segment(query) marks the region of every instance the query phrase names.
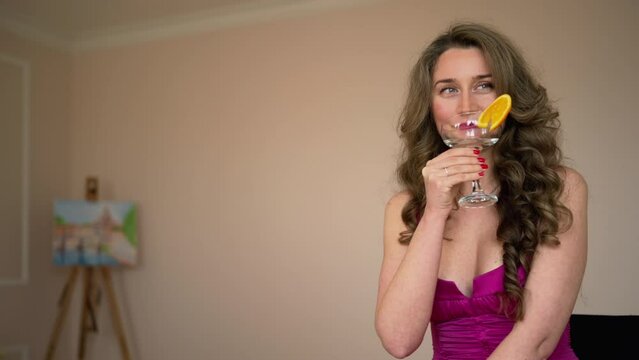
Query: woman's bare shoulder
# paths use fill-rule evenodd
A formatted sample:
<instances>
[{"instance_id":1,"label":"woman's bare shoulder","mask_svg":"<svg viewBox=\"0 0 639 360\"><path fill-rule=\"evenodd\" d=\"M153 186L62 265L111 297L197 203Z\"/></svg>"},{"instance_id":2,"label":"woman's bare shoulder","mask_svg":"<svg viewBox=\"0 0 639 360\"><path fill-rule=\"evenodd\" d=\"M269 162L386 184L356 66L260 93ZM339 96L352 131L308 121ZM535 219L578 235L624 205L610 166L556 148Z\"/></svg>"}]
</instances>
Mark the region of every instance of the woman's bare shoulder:
<instances>
[{"instance_id":1,"label":"woman's bare shoulder","mask_svg":"<svg viewBox=\"0 0 639 360\"><path fill-rule=\"evenodd\" d=\"M393 213L400 212L404 207L412 198L412 196L409 191L405 190L396 193L387 201L386 206L386 213L391 212Z\"/></svg>"},{"instance_id":2,"label":"woman's bare shoulder","mask_svg":"<svg viewBox=\"0 0 639 360\"><path fill-rule=\"evenodd\" d=\"M402 212L407 203L411 200L412 196L408 191L402 191L393 195L387 202L385 210L384 223L384 240L388 252L391 249L403 247L398 240L401 233L407 230L407 226L402 219Z\"/></svg>"},{"instance_id":3,"label":"woman's bare shoulder","mask_svg":"<svg viewBox=\"0 0 639 360\"><path fill-rule=\"evenodd\" d=\"M584 177L576 170L572 168L564 166L561 169L559 173L561 177L564 184L564 197L583 196L587 196L588 190L588 186L586 181Z\"/></svg>"}]
</instances>

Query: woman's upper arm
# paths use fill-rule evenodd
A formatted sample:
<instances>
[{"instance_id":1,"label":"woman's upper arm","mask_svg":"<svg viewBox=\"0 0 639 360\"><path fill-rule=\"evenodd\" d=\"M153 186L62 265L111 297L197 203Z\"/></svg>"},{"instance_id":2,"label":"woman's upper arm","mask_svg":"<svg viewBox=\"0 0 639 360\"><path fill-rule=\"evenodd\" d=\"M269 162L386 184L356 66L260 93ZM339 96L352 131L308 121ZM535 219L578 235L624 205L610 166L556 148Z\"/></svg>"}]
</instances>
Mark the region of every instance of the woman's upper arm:
<instances>
[{"instance_id":1,"label":"woman's upper arm","mask_svg":"<svg viewBox=\"0 0 639 360\"><path fill-rule=\"evenodd\" d=\"M406 192L402 192L395 195L387 202L385 210L384 223L383 259L380 272L377 302L378 310L382 298L402 261L408 247L399 243L399 234L407 229L401 218L401 212L405 205L410 200L410 195Z\"/></svg>"},{"instance_id":2,"label":"woman's upper arm","mask_svg":"<svg viewBox=\"0 0 639 360\"><path fill-rule=\"evenodd\" d=\"M525 318L516 324L513 333L522 333L526 336L537 336L535 343L539 344L541 352L552 352L565 328L572 312L578 295L585 270L587 254L587 202L588 192L586 183L582 176L574 170L567 168L564 179L565 185L561 201L572 213L572 224L567 230L558 234L560 246L540 245L535 255L532 267L525 286Z\"/></svg>"}]
</instances>

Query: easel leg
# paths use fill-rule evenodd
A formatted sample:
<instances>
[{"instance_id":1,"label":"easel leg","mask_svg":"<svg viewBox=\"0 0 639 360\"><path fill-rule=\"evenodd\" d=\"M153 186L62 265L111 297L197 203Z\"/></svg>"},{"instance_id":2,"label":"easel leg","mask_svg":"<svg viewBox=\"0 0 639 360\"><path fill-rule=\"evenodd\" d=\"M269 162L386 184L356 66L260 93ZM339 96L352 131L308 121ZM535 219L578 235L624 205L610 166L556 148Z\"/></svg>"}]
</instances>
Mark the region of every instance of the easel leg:
<instances>
[{"instance_id":1,"label":"easel leg","mask_svg":"<svg viewBox=\"0 0 639 360\"><path fill-rule=\"evenodd\" d=\"M87 323L92 309L91 303L92 299L91 298L93 283L93 267L83 267L84 278L84 282L82 306L81 318L80 327L80 336L78 352L78 359L81 360L85 359L86 341L86 337L87 333L90 329Z\"/></svg>"},{"instance_id":2,"label":"easel leg","mask_svg":"<svg viewBox=\"0 0 639 360\"><path fill-rule=\"evenodd\" d=\"M58 303L58 313L50 339L46 356L46 360L51 360L53 359L57 343L66 314L68 310L79 267L75 266L71 270L64 287Z\"/></svg>"},{"instance_id":3,"label":"easel leg","mask_svg":"<svg viewBox=\"0 0 639 360\"><path fill-rule=\"evenodd\" d=\"M130 356L124 332L123 323L122 325L119 309L113 288L110 268L106 267L99 267L102 274L109 304L111 310L112 320L118 339L123 359L126 360L130 360Z\"/></svg>"}]
</instances>

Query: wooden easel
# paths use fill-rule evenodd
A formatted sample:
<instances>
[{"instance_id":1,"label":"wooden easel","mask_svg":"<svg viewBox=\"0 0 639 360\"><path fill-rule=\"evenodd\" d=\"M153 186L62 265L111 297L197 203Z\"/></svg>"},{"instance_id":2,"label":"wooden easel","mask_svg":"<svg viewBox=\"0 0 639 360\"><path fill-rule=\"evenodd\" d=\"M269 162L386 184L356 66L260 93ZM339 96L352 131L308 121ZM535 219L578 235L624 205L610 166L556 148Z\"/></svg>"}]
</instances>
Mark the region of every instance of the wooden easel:
<instances>
[{"instance_id":1,"label":"wooden easel","mask_svg":"<svg viewBox=\"0 0 639 360\"><path fill-rule=\"evenodd\" d=\"M94 280L97 272L103 277L103 285L109 304L113 325L119 342L122 358L126 360L130 360L130 356L118 305L113 286L110 266L73 266L71 270L58 301L58 312L48 346L45 360L53 360L58 340L69 306L78 273L82 272L84 276L83 283L82 309L80 327L80 335L78 351L78 360L85 360L86 340L89 332L97 332L96 312L100 302L100 290L99 283ZM98 180L94 177L87 177L86 182L86 201L98 201Z\"/></svg>"}]
</instances>

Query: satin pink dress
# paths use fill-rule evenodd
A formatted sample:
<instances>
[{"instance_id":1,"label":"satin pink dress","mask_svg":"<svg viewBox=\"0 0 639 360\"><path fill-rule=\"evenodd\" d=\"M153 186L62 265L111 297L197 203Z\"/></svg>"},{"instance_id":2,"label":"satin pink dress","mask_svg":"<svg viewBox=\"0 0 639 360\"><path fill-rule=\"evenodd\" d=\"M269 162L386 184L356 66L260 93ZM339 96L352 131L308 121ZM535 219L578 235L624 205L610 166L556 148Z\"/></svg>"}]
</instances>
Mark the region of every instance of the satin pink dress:
<instances>
[{"instance_id":1,"label":"satin pink dress","mask_svg":"<svg viewBox=\"0 0 639 360\"><path fill-rule=\"evenodd\" d=\"M439 279L437 284L431 320L431 327L434 355L433 360L485 360L510 332L514 325L514 321L508 318L500 312L500 301L499 294L504 292L503 282L504 270L503 265L495 269L476 277L473 281L473 295L469 298L461 292L453 281ZM569 331L568 325L562 335L555 350L548 359L553 360L571 360L578 359L570 346ZM519 273L520 282L524 283L526 275L521 267Z\"/></svg>"}]
</instances>

